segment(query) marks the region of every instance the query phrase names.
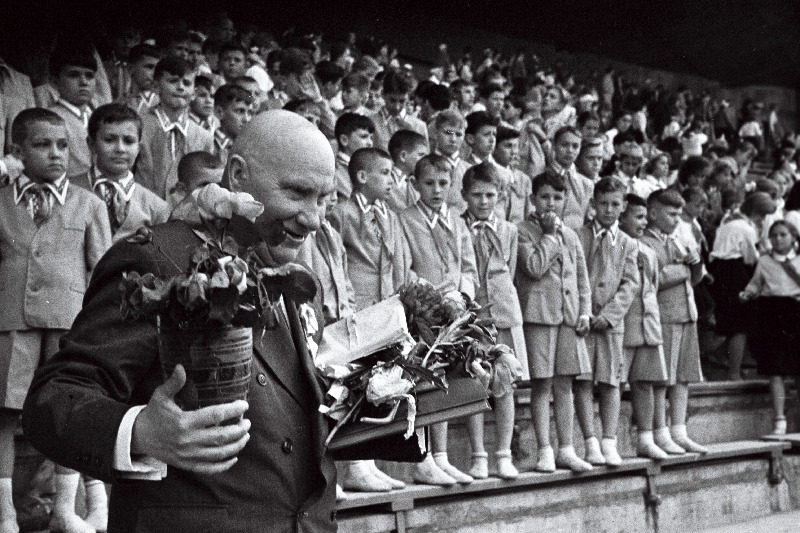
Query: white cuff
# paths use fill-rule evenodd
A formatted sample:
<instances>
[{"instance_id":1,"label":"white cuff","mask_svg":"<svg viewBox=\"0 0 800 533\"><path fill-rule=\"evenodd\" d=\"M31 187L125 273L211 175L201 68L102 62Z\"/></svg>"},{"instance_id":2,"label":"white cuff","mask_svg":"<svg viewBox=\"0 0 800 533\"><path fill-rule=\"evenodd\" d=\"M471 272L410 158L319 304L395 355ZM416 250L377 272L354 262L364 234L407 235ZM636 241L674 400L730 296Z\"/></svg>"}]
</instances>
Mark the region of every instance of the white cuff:
<instances>
[{"instance_id":1,"label":"white cuff","mask_svg":"<svg viewBox=\"0 0 800 533\"><path fill-rule=\"evenodd\" d=\"M8 174L8 170L7 166L3 160L1 158L0 160L0 176L2 176Z\"/></svg>"},{"instance_id":2,"label":"white cuff","mask_svg":"<svg viewBox=\"0 0 800 533\"><path fill-rule=\"evenodd\" d=\"M131 443L133 426L136 418L147 405L141 405L130 408L121 421L116 439L114 453L114 468L122 478L131 479L159 481L167 476L167 464L150 456L140 456L134 459L131 454Z\"/></svg>"},{"instance_id":3,"label":"white cuff","mask_svg":"<svg viewBox=\"0 0 800 533\"><path fill-rule=\"evenodd\" d=\"M578 320L581 321L579 320L591 321L591 316L587 314L582 314L584 315L580 315Z\"/></svg>"}]
</instances>

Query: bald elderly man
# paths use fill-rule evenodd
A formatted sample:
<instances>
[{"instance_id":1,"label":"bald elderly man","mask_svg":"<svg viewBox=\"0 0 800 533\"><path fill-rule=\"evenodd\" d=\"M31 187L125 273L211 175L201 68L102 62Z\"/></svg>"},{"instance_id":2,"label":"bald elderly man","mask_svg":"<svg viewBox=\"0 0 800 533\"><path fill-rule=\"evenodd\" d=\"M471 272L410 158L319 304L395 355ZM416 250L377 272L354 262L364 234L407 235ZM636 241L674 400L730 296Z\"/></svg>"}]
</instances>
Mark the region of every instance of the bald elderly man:
<instances>
[{"instance_id":1,"label":"bald elderly man","mask_svg":"<svg viewBox=\"0 0 800 533\"><path fill-rule=\"evenodd\" d=\"M327 426L317 409L321 399L295 303L284 294L286 315L256 343L248 402L240 401L189 412L181 411L172 399L186 379L181 367L164 383L158 357L156 330L151 323L121 320L119 284L124 271L175 273L159 253L163 251L185 271L199 239L185 222L173 221L154 228L152 244L116 243L96 268L81 311L58 354L38 371L23 411L24 431L35 447L58 463L113 483L108 532L335 532L335 465L323 452ZM249 192L266 207L255 223L234 217L228 229L240 245L255 245L260 260L269 267L293 261L306 236L319 227L318 207L333 190L334 157L327 139L303 117L284 111L271 111L255 116L236 140L226 170L227 185L233 190ZM238 424L217 426L218 422L244 416Z\"/></svg>"}]
</instances>

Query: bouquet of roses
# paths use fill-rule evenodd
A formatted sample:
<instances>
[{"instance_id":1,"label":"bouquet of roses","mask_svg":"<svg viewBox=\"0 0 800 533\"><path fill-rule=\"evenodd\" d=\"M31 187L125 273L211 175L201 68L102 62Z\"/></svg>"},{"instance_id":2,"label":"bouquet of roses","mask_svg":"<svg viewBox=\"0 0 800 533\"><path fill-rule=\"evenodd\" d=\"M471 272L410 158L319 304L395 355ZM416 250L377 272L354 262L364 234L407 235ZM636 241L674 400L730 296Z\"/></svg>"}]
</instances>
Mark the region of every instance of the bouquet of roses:
<instances>
[{"instance_id":1,"label":"bouquet of roses","mask_svg":"<svg viewBox=\"0 0 800 533\"><path fill-rule=\"evenodd\" d=\"M328 436L328 444L341 427L353 420L382 424L392 422L401 402L406 401L408 409L406 439L413 435L415 423L415 394L427 387L435 387L446 391L448 387L446 373L461 372L481 380L486 388L509 388L520 371L519 363L508 346L496 344L496 331L491 321L477 318L478 305L457 293L442 295L430 284L414 283L403 286L399 291L399 300L403 308L407 329L405 338L357 360L338 365L326 364L318 367L328 386L326 402L319 410L338 422Z\"/></svg>"},{"instance_id":2,"label":"bouquet of roses","mask_svg":"<svg viewBox=\"0 0 800 533\"><path fill-rule=\"evenodd\" d=\"M124 319L157 319L182 329L201 329L225 326L242 327L254 327L260 321L273 322L280 296L285 291L297 295L297 302L310 301L316 291L312 274L300 265L290 264L275 268L263 267L259 265L253 248L242 248L227 234L227 225L234 214L253 220L263 211L263 205L246 193L232 193L215 184L210 184L196 190L180 206L184 219L193 226L195 234L203 241L193 252L188 269L182 269L157 246L158 252L176 268L173 276L159 277L152 273L140 274L134 271L124 273L120 288L122 293L121 312ZM152 243L152 231L143 227L129 242L141 244Z\"/></svg>"}]
</instances>

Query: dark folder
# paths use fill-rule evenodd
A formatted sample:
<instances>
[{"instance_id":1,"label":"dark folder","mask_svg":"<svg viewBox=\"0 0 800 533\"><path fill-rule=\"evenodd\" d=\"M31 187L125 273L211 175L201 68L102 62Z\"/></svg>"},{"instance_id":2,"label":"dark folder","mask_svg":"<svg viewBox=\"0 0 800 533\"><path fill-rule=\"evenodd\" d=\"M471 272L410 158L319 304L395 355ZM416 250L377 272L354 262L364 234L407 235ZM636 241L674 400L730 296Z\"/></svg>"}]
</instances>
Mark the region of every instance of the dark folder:
<instances>
[{"instance_id":1,"label":"dark folder","mask_svg":"<svg viewBox=\"0 0 800 533\"><path fill-rule=\"evenodd\" d=\"M419 432L413 435L407 440L403 437L407 429L406 406L403 402L392 422L380 425L358 421L344 425L334 437L328 448L334 459L341 460L376 459L417 462L424 458L424 453L419 449L426 443L421 443ZM488 394L478 380L470 377L461 371L448 374L447 379L449 385L447 391L434 388L417 392L417 409L415 427L420 428L436 423L464 417L489 410Z\"/></svg>"}]
</instances>

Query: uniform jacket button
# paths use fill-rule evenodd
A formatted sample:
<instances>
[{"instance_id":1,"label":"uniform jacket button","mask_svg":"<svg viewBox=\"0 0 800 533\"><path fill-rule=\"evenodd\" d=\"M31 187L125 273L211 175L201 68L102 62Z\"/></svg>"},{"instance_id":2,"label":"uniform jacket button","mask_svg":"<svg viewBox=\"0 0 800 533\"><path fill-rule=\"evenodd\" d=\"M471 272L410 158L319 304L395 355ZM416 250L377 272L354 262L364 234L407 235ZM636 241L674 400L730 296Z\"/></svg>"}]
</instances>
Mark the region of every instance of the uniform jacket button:
<instances>
[{"instance_id":1,"label":"uniform jacket button","mask_svg":"<svg viewBox=\"0 0 800 533\"><path fill-rule=\"evenodd\" d=\"M287 454L290 454L293 450L293 444L292 439L288 438L283 442L282 447L282 451Z\"/></svg>"},{"instance_id":2,"label":"uniform jacket button","mask_svg":"<svg viewBox=\"0 0 800 533\"><path fill-rule=\"evenodd\" d=\"M265 386L267 383L267 378L265 374L261 373L259 373L257 377L257 379L258 383L262 386Z\"/></svg>"}]
</instances>

